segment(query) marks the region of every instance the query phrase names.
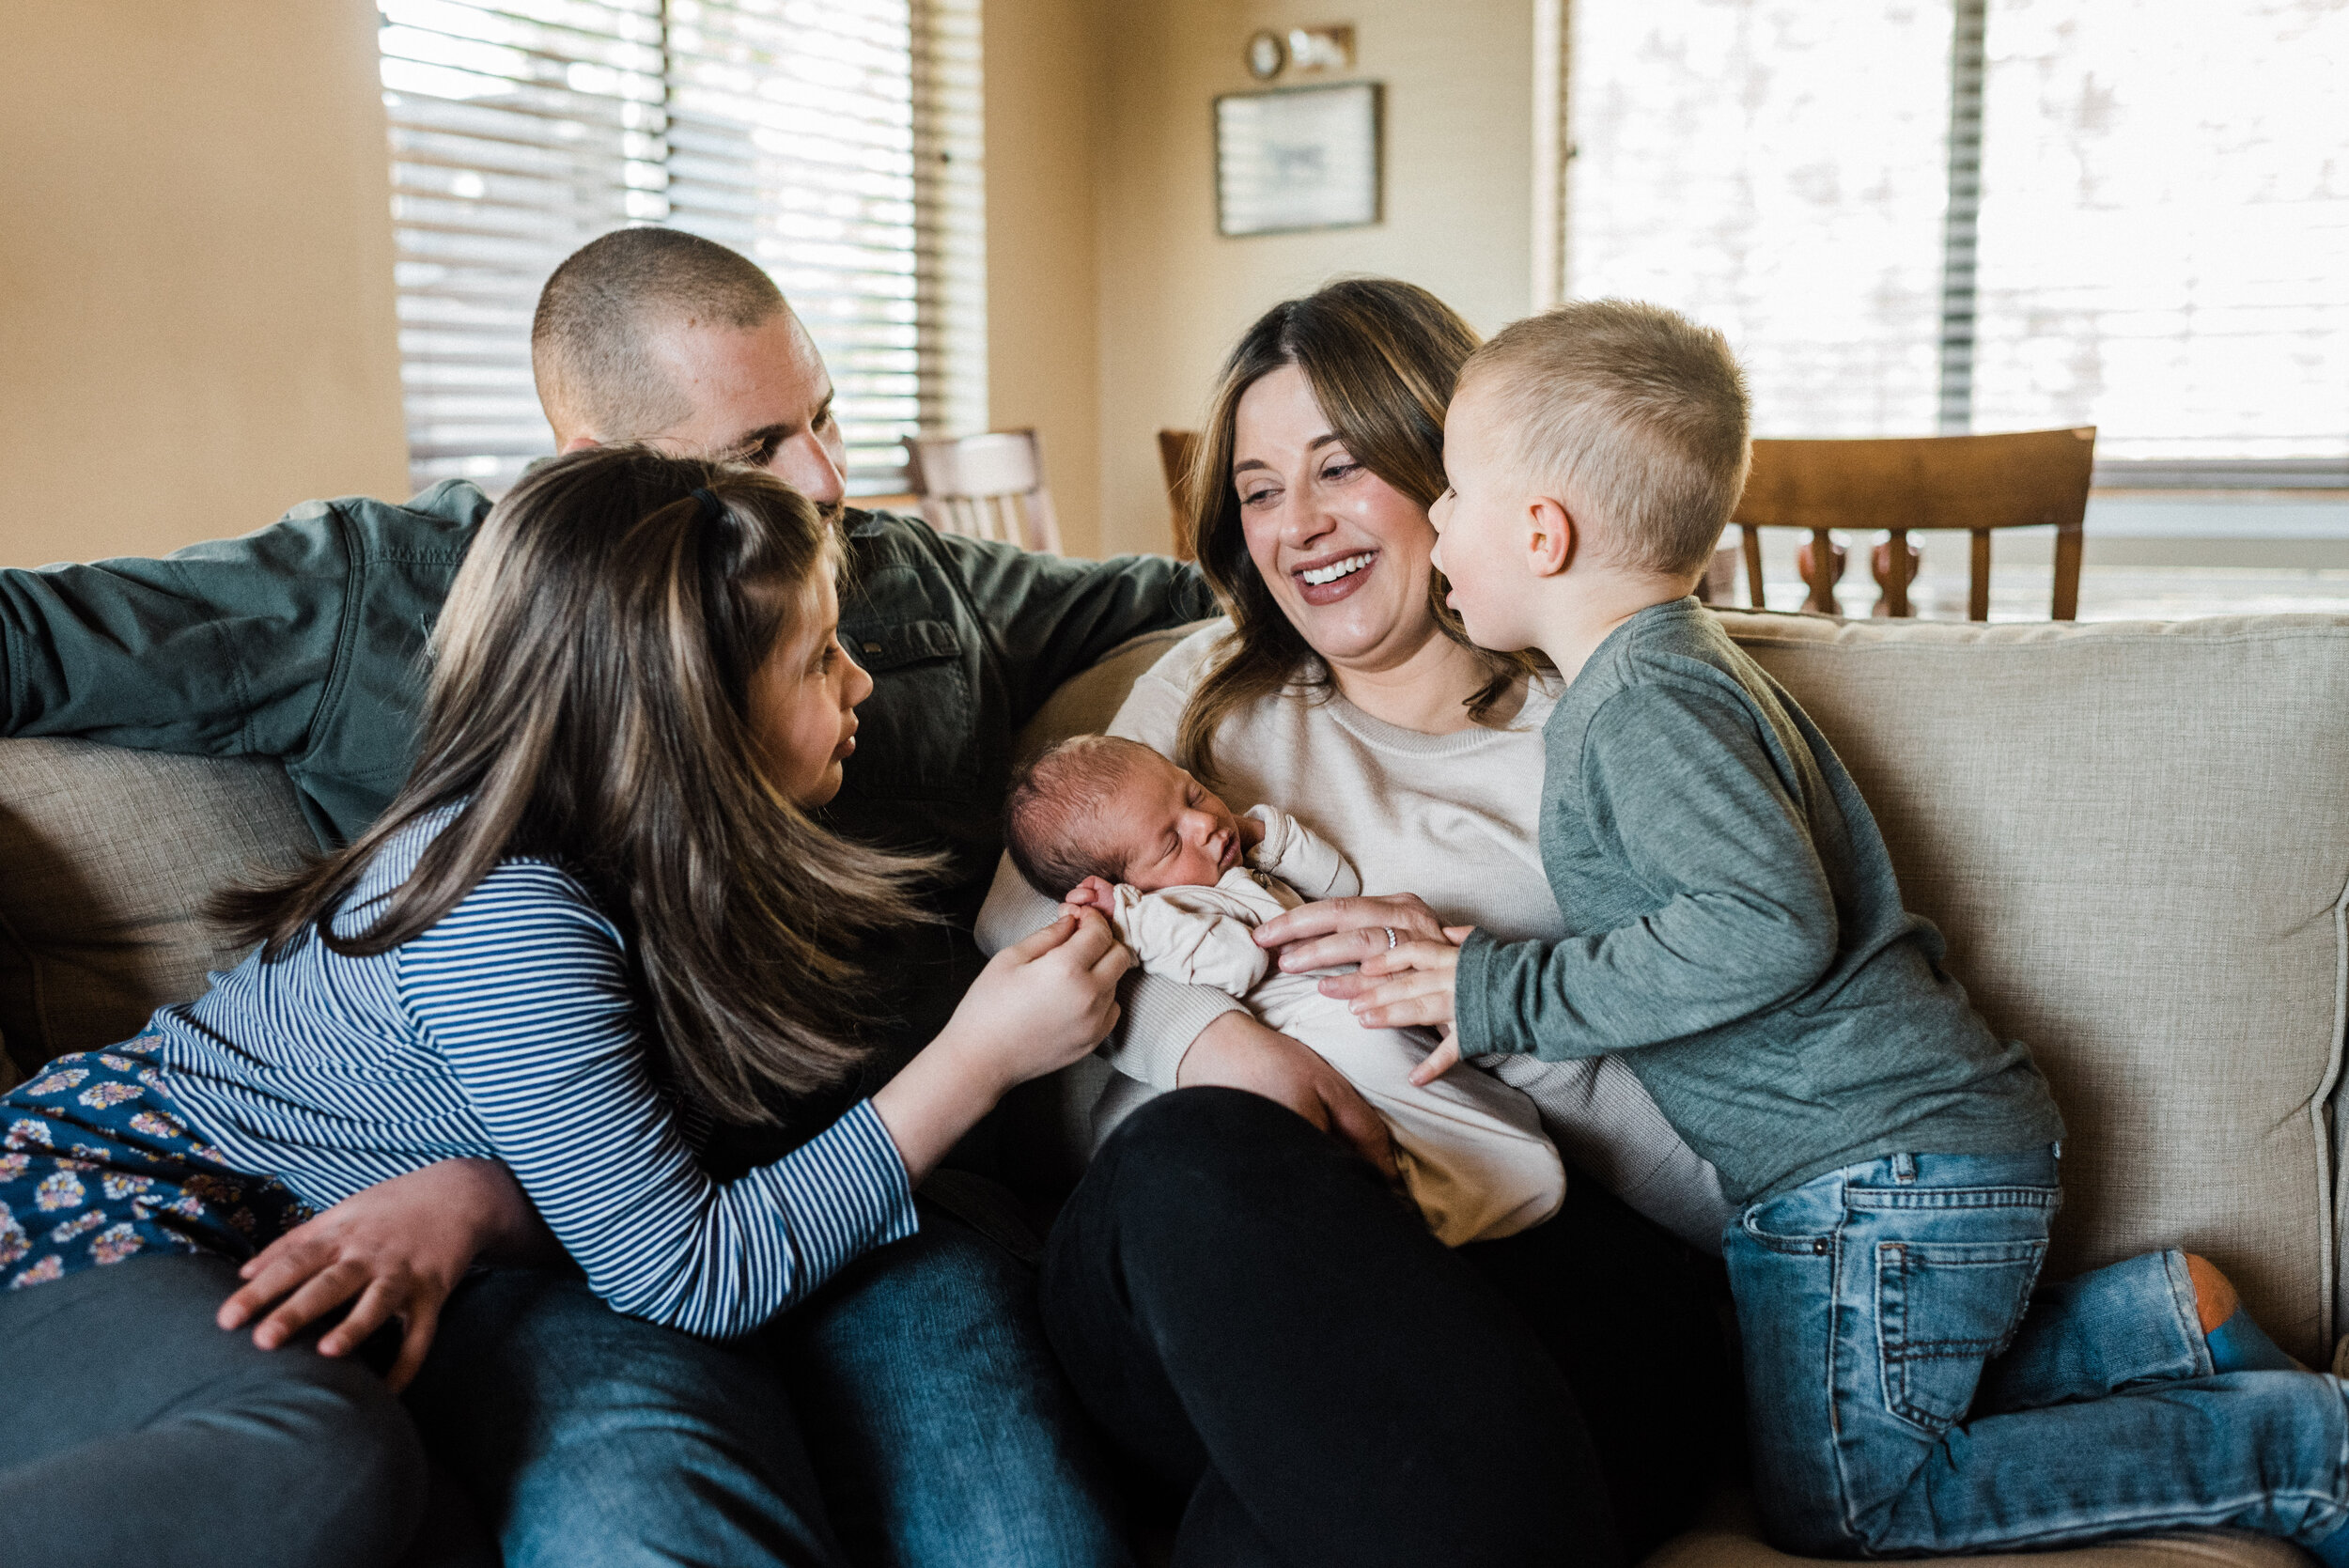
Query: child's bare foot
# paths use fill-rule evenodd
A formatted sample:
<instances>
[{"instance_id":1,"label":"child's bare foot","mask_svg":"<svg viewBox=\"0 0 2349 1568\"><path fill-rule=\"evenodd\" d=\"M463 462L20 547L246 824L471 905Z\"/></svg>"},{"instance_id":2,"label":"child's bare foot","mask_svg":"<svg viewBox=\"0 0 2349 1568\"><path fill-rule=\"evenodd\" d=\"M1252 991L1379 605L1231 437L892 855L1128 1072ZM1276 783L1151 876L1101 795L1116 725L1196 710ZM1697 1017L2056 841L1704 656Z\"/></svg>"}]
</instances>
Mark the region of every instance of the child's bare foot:
<instances>
[{"instance_id":1,"label":"child's bare foot","mask_svg":"<svg viewBox=\"0 0 2349 1568\"><path fill-rule=\"evenodd\" d=\"M2243 1308L2238 1294L2224 1273L2206 1259L2190 1253L2185 1255L2195 1292L2199 1321L2208 1345L2215 1374L2262 1370L2309 1370L2276 1345Z\"/></svg>"}]
</instances>

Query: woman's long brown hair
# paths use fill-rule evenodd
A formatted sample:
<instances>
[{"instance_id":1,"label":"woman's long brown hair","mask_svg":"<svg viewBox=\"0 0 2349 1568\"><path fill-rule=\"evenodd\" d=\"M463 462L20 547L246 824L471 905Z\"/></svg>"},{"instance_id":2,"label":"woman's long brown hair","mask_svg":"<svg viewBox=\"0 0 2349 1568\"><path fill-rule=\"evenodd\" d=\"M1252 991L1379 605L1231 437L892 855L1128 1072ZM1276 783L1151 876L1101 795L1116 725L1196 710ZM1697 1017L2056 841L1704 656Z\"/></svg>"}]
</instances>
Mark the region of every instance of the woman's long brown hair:
<instances>
[{"instance_id":1,"label":"woman's long brown hair","mask_svg":"<svg viewBox=\"0 0 2349 1568\"><path fill-rule=\"evenodd\" d=\"M575 876L625 934L666 1072L736 1122L771 1121L773 1094L799 1094L840 1081L862 1061L871 986L853 957L862 939L923 917L908 913L935 861L891 855L843 840L818 826L763 772L747 709L752 675L805 615L819 574L837 570L837 544L810 502L764 472L609 446L560 457L533 471L490 512L458 575L438 625L416 767L381 820L352 844L284 877L221 893L213 912L272 962L311 936L345 956L381 955L428 930L507 857L540 857ZM451 807L456 814L360 935L338 935L332 923L385 844L422 817ZM718 500L712 512L691 494L698 487Z\"/></svg>"},{"instance_id":2,"label":"woman's long brown hair","mask_svg":"<svg viewBox=\"0 0 2349 1568\"><path fill-rule=\"evenodd\" d=\"M1430 291L1395 279L1363 278L1335 281L1311 295L1276 305L1248 329L1222 368L1184 492L1190 499L1190 530L1201 568L1235 627L1224 651L1191 693L1178 726L1179 761L1201 779L1214 780L1213 736L1233 711L1294 687L1325 692L1331 683L1327 667L1279 607L1249 554L1233 474L1237 408L1247 390L1265 376L1291 364L1302 369L1321 410L1353 458L1424 509L1447 489L1441 459L1443 418L1462 365L1479 344L1475 332ZM1535 666L1527 657L1475 649L1456 613L1444 602L1449 585L1434 573L1429 606L1443 635L1479 654L1489 678L1467 702L1471 720L1480 721Z\"/></svg>"}]
</instances>

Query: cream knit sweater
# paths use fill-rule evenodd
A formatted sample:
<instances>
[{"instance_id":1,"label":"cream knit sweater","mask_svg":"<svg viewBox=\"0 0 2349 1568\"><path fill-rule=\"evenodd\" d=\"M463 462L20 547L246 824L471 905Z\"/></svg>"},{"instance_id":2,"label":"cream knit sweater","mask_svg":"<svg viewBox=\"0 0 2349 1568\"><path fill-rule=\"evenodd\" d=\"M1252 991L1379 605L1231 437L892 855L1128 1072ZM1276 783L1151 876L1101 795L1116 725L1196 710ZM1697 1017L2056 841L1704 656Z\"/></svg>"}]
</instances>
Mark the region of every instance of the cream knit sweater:
<instances>
[{"instance_id":1,"label":"cream knit sweater","mask_svg":"<svg viewBox=\"0 0 2349 1568\"><path fill-rule=\"evenodd\" d=\"M1217 792L1236 813L1266 802L1282 808L1338 848L1358 869L1366 894L1418 893L1446 924L1474 924L1501 940L1565 936L1539 856L1534 832L1544 768L1543 729L1557 693L1536 688L1507 725L1439 736L1406 730L1372 718L1337 694L1287 694L1233 715L1216 736ZM1540 1110L1544 1126L1568 1159L1659 1223L1712 1251L1728 1215L1714 1172L1675 1135L1634 1076L1614 1058L1554 1063L1511 1055L1476 1063L1528 1094ZM1101 1049L1117 1073L1093 1113L1097 1142L1139 1104L1175 1085L1175 1072L1193 1038L1220 1015L1240 1006L1227 992L1136 972L1125 983L1123 1022ZM1173 755L1181 710L1230 625L1221 620L1186 638L1138 680L1109 731ZM995 952L1049 921L1055 906L1030 888L1004 858L977 924L981 946Z\"/></svg>"}]
</instances>

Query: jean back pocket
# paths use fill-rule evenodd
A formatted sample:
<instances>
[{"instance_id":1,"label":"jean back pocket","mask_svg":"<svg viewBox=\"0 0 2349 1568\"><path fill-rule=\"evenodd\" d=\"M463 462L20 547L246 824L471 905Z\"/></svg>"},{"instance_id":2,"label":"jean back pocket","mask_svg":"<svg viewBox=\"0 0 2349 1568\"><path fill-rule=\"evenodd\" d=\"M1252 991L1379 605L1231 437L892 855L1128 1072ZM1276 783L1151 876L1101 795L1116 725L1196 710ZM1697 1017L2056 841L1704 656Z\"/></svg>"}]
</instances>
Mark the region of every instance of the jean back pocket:
<instances>
[{"instance_id":1,"label":"jean back pocket","mask_svg":"<svg viewBox=\"0 0 2349 1568\"><path fill-rule=\"evenodd\" d=\"M1876 1246L1877 1327L1886 1405L1897 1417L1936 1434L1963 1419L1972 1403L1985 1361L2004 1350L2020 1325L2048 1245L2041 1238L1972 1243L1883 1241Z\"/></svg>"}]
</instances>

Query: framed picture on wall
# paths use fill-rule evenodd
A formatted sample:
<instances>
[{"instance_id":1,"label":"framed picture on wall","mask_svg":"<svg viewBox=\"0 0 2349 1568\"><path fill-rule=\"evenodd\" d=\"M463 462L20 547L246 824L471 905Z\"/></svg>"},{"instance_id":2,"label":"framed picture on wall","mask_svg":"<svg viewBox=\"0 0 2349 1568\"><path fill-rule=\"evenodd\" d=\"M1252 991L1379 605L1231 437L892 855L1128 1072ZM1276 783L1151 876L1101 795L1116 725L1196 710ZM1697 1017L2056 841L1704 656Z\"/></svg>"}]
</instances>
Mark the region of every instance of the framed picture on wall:
<instances>
[{"instance_id":1,"label":"framed picture on wall","mask_svg":"<svg viewBox=\"0 0 2349 1568\"><path fill-rule=\"evenodd\" d=\"M1382 88L1377 83L1354 83L1229 94L1215 99L1219 233L1227 237L1370 225L1380 221Z\"/></svg>"}]
</instances>

